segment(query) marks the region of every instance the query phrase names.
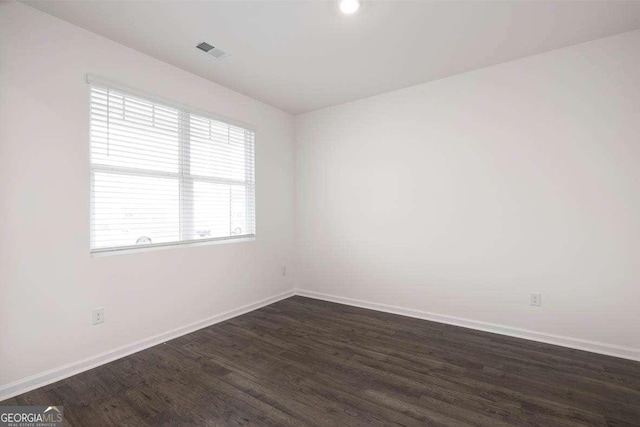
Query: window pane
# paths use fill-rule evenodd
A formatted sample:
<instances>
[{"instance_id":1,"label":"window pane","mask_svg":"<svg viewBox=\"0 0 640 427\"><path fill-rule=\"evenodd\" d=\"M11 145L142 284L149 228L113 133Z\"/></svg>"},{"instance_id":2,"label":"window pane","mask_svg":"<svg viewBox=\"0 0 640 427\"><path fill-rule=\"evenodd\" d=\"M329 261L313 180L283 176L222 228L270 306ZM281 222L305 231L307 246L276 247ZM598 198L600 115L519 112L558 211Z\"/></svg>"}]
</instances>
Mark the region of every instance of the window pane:
<instances>
[{"instance_id":1,"label":"window pane","mask_svg":"<svg viewBox=\"0 0 640 427\"><path fill-rule=\"evenodd\" d=\"M247 226L247 210L246 187L242 186L230 186L231 198L231 235L243 235L251 233Z\"/></svg>"},{"instance_id":2,"label":"window pane","mask_svg":"<svg viewBox=\"0 0 640 427\"><path fill-rule=\"evenodd\" d=\"M195 181L193 185L193 199L195 239L211 238L247 234L246 223L246 191L244 186L199 182Z\"/></svg>"},{"instance_id":3,"label":"window pane","mask_svg":"<svg viewBox=\"0 0 640 427\"><path fill-rule=\"evenodd\" d=\"M246 164L247 160L245 150L246 143L245 138L245 130L219 121L209 119L191 114L190 119L190 170L193 175L207 176L244 181Z\"/></svg>"},{"instance_id":4,"label":"window pane","mask_svg":"<svg viewBox=\"0 0 640 427\"><path fill-rule=\"evenodd\" d=\"M179 181L175 179L133 176L118 174L95 172L93 190L93 247L95 248L171 242L180 240L179 231Z\"/></svg>"},{"instance_id":5,"label":"window pane","mask_svg":"<svg viewBox=\"0 0 640 427\"><path fill-rule=\"evenodd\" d=\"M168 172L178 172L178 148L179 114L176 110L113 91L93 89L92 94L91 147L92 163L117 167L136 168Z\"/></svg>"}]
</instances>

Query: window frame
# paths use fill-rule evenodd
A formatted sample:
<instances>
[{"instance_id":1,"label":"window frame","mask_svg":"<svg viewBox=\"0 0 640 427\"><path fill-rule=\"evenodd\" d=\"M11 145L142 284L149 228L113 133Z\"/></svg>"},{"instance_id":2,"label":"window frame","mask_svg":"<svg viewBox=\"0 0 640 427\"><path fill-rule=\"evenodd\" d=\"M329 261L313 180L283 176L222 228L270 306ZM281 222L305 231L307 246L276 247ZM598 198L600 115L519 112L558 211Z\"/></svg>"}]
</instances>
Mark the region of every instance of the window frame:
<instances>
[{"instance_id":1,"label":"window frame","mask_svg":"<svg viewBox=\"0 0 640 427\"><path fill-rule=\"evenodd\" d=\"M89 247L91 256L97 256L141 252L185 246L200 246L225 243L254 241L256 236L256 165L255 161L256 131L254 126L213 113L205 111L97 77L87 73L86 80L88 89L89 107L88 130L90 190L89 195ZM91 128L92 87L121 92L125 95L129 95L176 109L181 118L178 133L178 172L171 172L134 167L93 164L92 153ZM145 244L134 244L127 246L116 246L100 248L94 248L94 228L93 223L94 201L93 193L96 173L102 173L145 177L174 179L178 181L179 213L179 241ZM250 169L245 166L245 180L242 180L185 173L184 167L189 161L182 161L190 156L189 118L192 114L205 119L214 120L252 132L252 150L245 154L245 165L249 162L254 166ZM246 189L246 201L247 207L252 203L252 222L247 217L248 233L237 236L232 235L219 237L194 239L186 238L183 218L191 216L193 221L194 210L187 211L184 195L186 186L192 186L197 182L242 186ZM246 215L251 211L247 208Z\"/></svg>"}]
</instances>

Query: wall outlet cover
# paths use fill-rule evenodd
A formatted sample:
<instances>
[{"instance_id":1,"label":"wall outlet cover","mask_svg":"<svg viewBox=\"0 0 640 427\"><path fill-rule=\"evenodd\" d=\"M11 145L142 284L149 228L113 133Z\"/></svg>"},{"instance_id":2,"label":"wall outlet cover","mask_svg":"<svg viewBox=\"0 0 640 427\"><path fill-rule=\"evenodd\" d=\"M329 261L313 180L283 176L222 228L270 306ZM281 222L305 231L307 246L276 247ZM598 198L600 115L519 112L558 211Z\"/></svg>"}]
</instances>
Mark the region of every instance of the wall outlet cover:
<instances>
[{"instance_id":1,"label":"wall outlet cover","mask_svg":"<svg viewBox=\"0 0 640 427\"><path fill-rule=\"evenodd\" d=\"M531 293L531 305L534 306L541 306L541 293Z\"/></svg>"},{"instance_id":2,"label":"wall outlet cover","mask_svg":"<svg viewBox=\"0 0 640 427\"><path fill-rule=\"evenodd\" d=\"M102 323L104 323L104 308L97 308L92 311L92 324L95 325Z\"/></svg>"}]
</instances>

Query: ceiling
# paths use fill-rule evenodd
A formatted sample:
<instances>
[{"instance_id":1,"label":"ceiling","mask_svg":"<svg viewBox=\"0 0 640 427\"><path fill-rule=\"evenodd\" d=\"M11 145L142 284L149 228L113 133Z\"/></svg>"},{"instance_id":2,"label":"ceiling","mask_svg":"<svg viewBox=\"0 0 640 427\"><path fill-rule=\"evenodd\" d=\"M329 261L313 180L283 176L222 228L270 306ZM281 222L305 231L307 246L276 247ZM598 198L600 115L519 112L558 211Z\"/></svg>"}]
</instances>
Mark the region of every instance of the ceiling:
<instances>
[{"instance_id":1,"label":"ceiling","mask_svg":"<svg viewBox=\"0 0 640 427\"><path fill-rule=\"evenodd\" d=\"M293 114L298 114L421 83L602 37L640 28L640 1L392 1L364 1L358 14L350 16L340 14L335 1L47 1L24 1L38 9ZM220 61L194 48L202 40L231 53L230 57Z\"/></svg>"}]
</instances>

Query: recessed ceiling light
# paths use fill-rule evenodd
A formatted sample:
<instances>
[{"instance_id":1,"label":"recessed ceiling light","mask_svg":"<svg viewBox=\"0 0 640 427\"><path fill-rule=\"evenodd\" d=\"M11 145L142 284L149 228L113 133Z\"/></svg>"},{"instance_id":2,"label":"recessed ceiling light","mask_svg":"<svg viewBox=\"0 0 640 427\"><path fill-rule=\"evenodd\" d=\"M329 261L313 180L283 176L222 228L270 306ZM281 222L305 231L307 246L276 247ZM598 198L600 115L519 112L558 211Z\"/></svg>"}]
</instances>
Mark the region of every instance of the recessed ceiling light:
<instances>
[{"instance_id":1,"label":"recessed ceiling light","mask_svg":"<svg viewBox=\"0 0 640 427\"><path fill-rule=\"evenodd\" d=\"M360 0L340 0L339 5L340 10L345 14L350 15L356 12L360 7Z\"/></svg>"}]
</instances>

